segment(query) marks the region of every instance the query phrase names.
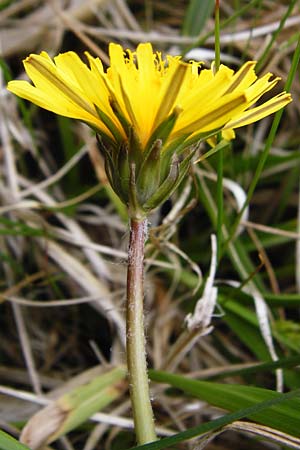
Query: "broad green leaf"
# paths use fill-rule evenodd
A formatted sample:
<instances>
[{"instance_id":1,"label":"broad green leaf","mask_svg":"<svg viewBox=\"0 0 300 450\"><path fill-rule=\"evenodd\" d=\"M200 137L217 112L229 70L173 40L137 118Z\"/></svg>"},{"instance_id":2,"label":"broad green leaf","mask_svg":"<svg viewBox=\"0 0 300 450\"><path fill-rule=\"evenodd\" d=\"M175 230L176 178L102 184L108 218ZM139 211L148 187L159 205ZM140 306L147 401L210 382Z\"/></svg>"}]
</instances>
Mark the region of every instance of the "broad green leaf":
<instances>
[{"instance_id":1,"label":"broad green leaf","mask_svg":"<svg viewBox=\"0 0 300 450\"><path fill-rule=\"evenodd\" d=\"M223 384L204 381L192 380L185 377L164 372L155 371L151 371L150 378L154 381L166 383L173 387L181 389L186 393L200 399L220 408L232 411L250 407L260 402L280 398L280 393L271 390L255 387L243 385ZM300 437L300 397L298 392L297 397L291 399L283 405L275 405L265 411L254 412L251 416L251 419L262 424L272 427L294 436Z\"/></svg>"}]
</instances>

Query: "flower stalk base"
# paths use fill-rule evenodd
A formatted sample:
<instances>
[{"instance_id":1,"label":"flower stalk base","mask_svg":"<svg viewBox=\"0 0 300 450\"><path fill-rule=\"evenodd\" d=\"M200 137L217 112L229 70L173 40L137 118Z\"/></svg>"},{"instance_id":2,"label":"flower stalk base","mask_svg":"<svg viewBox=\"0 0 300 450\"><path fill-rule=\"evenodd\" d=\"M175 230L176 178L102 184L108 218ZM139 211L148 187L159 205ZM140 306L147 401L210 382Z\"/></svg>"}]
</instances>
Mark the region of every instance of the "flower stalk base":
<instances>
[{"instance_id":1,"label":"flower stalk base","mask_svg":"<svg viewBox=\"0 0 300 450\"><path fill-rule=\"evenodd\" d=\"M130 226L130 235L128 255L127 290L127 314L126 318L127 330L127 360L130 392L137 442L140 445L157 440L155 431L153 414L150 400L149 385L145 348L145 342L143 308L144 296L144 251L145 235L147 224L147 220L138 220L132 219Z\"/></svg>"}]
</instances>

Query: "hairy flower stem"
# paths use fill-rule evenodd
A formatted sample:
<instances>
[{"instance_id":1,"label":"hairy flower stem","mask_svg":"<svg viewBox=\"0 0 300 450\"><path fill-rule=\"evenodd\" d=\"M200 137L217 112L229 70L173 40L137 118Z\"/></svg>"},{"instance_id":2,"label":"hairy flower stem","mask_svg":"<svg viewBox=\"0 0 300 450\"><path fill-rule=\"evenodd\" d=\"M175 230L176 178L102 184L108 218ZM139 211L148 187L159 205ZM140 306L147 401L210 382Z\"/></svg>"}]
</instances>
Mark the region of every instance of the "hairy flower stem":
<instances>
[{"instance_id":1,"label":"hairy flower stem","mask_svg":"<svg viewBox=\"0 0 300 450\"><path fill-rule=\"evenodd\" d=\"M143 312L144 290L144 250L145 234L147 223L146 219L139 221L132 218L130 226L130 237L128 255L127 288L127 314L126 318L127 326L127 363L128 367L130 391L134 421L137 440L137 444L143 444L157 440L154 424L153 414L150 400L145 347L145 341Z\"/></svg>"}]
</instances>

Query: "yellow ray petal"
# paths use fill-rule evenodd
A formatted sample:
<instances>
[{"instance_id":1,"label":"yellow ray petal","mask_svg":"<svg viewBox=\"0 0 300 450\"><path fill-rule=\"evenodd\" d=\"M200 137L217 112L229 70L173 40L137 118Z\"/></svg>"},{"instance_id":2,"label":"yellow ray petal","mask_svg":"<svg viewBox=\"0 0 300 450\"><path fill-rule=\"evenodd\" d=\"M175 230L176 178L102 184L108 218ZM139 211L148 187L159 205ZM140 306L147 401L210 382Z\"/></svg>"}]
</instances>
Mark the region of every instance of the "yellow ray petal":
<instances>
[{"instance_id":1,"label":"yellow ray petal","mask_svg":"<svg viewBox=\"0 0 300 450\"><path fill-rule=\"evenodd\" d=\"M70 101L66 100L62 102L60 97L55 95L49 95L49 92L45 92L38 89L25 81L10 81L8 84L7 89L11 92L45 109L64 116L81 120L94 125L102 131L106 128L98 118L90 114Z\"/></svg>"},{"instance_id":2,"label":"yellow ray petal","mask_svg":"<svg viewBox=\"0 0 300 450\"><path fill-rule=\"evenodd\" d=\"M24 62L25 69L30 79L32 80L36 87L50 94L55 92L61 95L63 103L64 99L70 100L79 107L82 108L91 114L96 114L92 105L81 91L78 92L79 88L75 85L67 74L61 75L56 66L45 57L40 55L30 55Z\"/></svg>"},{"instance_id":3,"label":"yellow ray petal","mask_svg":"<svg viewBox=\"0 0 300 450\"><path fill-rule=\"evenodd\" d=\"M272 73L268 73L261 78L259 79L251 86L246 90L248 96L250 100L250 105L254 104L259 98L267 92L271 90L278 82L281 79L278 77L274 78L273 80L269 81L271 77L273 77Z\"/></svg>"},{"instance_id":4,"label":"yellow ray petal","mask_svg":"<svg viewBox=\"0 0 300 450\"><path fill-rule=\"evenodd\" d=\"M209 77L206 71L202 71L199 76L194 82L188 91L181 90L178 95L177 104L186 112L182 117L182 122L186 121L188 122L193 121L195 115L201 114L202 108L206 108L208 104L213 102L217 99L224 95L231 80L232 74L233 72L229 69L222 66L215 76L209 70Z\"/></svg>"},{"instance_id":5,"label":"yellow ray petal","mask_svg":"<svg viewBox=\"0 0 300 450\"><path fill-rule=\"evenodd\" d=\"M94 76L87 66L79 57L75 52L70 51L59 55L54 58L55 63L59 73L69 77L73 84L79 88L91 101L94 95L90 85L92 80Z\"/></svg>"},{"instance_id":6,"label":"yellow ray petal","mask_svg":"<svg viewBox=\"0 0 300 450\"><path fill-rule=\"evenodd\" d=\"M157 77L157 67L155 64L156 56L153 52L152 45L149 43L143 43L139 44L136 50L137 65L140 79L143 83L149 87L153 81L155 81Z\"/></svg>"},{"instance_id":7,"label":"yellow ray petal","mask_svg":"<svg viewBox=\"0 0 300 450\"><path fill-rule=\"evenodd\" d=\"M277 111L285 106L292 101L292 96L288 93L282 92L275 97L271 99L263 104L257 107L251 109L241 114L236 118L228 122L224 128L224 130L228 129L241 127L257 121Z\"/></svg>"},{"instance_id":8,"label":"yellow ray petal","mask_svg":"<svg viewBox=\"0 0 300 450\"><path fill-rule=\"evenodd\" d=\"M176 135L180 134L209 131L224 125L228 121L237 114L241 113L247 106L247 96L243 93L233 93L225 96L220 99L207 107L202 109L202 114L196 120L185 127L178 130L175 127Z\"/></svg>"},{"instance_id":9,"label":"yellow ray petal","mask_svg":"<svg viewBox=\"0 0 300 450\"><path fill-rule=\"evenodd\" d=\"M282 94L255 108L249 109L262 95L273 88L279 79L271 79L271 73L257 79L254 69L256 62L250 61L244 64L236 73L222 64L216 74L213 66L209 69L203 69L200 63L193 62L185 63L181 62L179 57L169 56L162 58L161 52L154 53L150 43L139 44L136 51L124 50L119 44L109 44L110 67L105 71L100 60L87 54L89 65L85 64L75 52L69 52L59 55L52 60L46 52L36 55L31 55L23 62L28 75L35 86L19 81L8 84L10 90L44 108L59 114L84 120L100 130L107 132L107 126L115 136L115 140L125 140L129 138L129 129L134 128L135 134L140 141L142 149L146 147L152 134L168 116L174 108L179 108L181 112L166 142L166 146L178 139L186 138L186 142L204 132L224 127L223 133L232 137L232 129L256 121L286 105L291 99L288 94Z\"/></svg>"},{"instance_id":10,"label":"yellow ray petal","mask_svg":"<svg viewBox=\"0 0 300 450\"><path fill-rule=\"evenodd\" d=\"M155 117L153 121L152 131L154 127L157 127L170 113L178 97L178 95L183 84L184 79L189 67L187 64L181 63L178 62L174 68L172 75L165 86L162 88L161 93L160 105Z\"/></svg>"},{"instance_id":11,"label":"yellow ray petal","mask_svg":"<svg viewBox=\"0 0 300 450\"><path fill-rule=\"evenodd\" d=\"M239 69L239 70L232 78L231 82L225 93L230 93L237 89L242 90L250 86L257 78L257 77L254 70L256 63L255 61L250 61L246 63Z\"/></svg>"}]
</instances>

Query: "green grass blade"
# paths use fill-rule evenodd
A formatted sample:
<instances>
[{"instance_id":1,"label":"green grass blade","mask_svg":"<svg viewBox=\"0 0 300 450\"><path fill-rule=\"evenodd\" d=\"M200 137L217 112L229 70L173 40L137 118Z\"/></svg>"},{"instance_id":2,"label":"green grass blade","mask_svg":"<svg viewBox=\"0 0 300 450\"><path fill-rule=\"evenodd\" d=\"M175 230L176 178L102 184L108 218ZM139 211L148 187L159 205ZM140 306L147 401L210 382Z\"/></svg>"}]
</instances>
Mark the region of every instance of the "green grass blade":
<instances>
[{"instance_id":1,"label":"green grass blade","mask_svg":"<svg viewBox=\"0 0 300 450\"><path fill-rule=\"evenodd\" d=\"M290 16L295 5L298 0L292 0L289 4L285 14L283 16L277 29L274 33L271 40L265 48L257 63L256 68L257 71L259 72L268 56L273 45L279 35L283 29L286 21L289 16Z\"/></svg>"},{"instance_id":2,"label":"green grass blade","mask_svg":"<svg viewBox=\"0 0 300 450\"><path fill-rule=\"evenodd\" d=\"M269 154L270 149L276 136L276 135L280 122L283 112L283 108L282 110L277 111L274 117L271 128L270 132L266 141L265 146L262 152L257 168L255 172L248 191L246 200L238 215L234 225L232 228L231 234L227 242L224 247L232 240L236 232L238 226L240 222L240 219L245 209L249 204L261 175L267 159ZM285 84L285 90L290 91L291 86L296 74L299 63L300 57L300 33L298 39L298 43L296 49L294 53L290 71L287 80Z\"/></svg>"},{"instance_id":3,"label":"green grass blade","mask_svg":"<svg viewBox=\"0 0 300 450\"><path fill-rule=\"evenodd\" d=\"M8 434L1 430L0 431L0 450L31 450L27 446L21 443L17 440Z\"/></svg>"},{"instance_id":4,"label":"green grass blade","mask_svg":"<svg viewBox=\"0 0 300 450\"><path fill-rule=\"evenodd\" d=\"M221 375L212 375L205 378L208 379L219 379L231 376L242 376L249 375L266 372L270 373L271 372L279 368L292 368L300 364L300 355L295 355L297 356L292 356L284 358L281 358L276 361L266 362L259 364L255 364L251 367L240 369L234 369L234 365L232 369L224 370Z\"/></svg>"},{"instance_id":5,"label":"green grass blade","mask_svg":"<svg viewBox=\"0 0 300 450\"><path fill-rule=\"evenodd\" d=\"M72 123L71 119L64 117L60 116L56 116L57 123L59 132L59 136L65 161L69 161L74 155L78 150L78 144L76 144L74 135L72 127L73 123ZM78 192L78 187L80 187L80 178L79 165L77 164L66 174L65 179L65 188L67 192L73 194Z\"/></svg>"},{"instance_id":6,"label":"green grass blade","mask_svg":"<svg viewBox=\"0 0 300 450\"><path fill-rule=\"evenodd\" d=\"M281 394L275 391L251 386L228 384L223 384L212 382L193 380L177 375L165 372L151 371L150 378L155 381L167 383L173 387L181 389L186 393L216 406L233 412L242 409L252 407L259 403L280 398ZM299 425L300 421L300 405L299 390L296 390L295 397L289 399L289 402L281 405L272 405L264 411L255 411L247 412L245 416L265 425L282 431L291 435L299 437L300 435Z\"/></svg>"},{"instance_id":7,"label":"green grass blade","mask_svg":"<svg viewBox=\"0 0 300 450\"><path fill-rule=\"evenodd\" d=\"M259 331L258 322L254 313L247 308L234 301L228 301L223 307L226 313L223 319L244 345L260 360L267 360L270 356L265 343ZM256 320L254 323L252 319Z\"/></svg>"},{"instance_id":8,"label":"green grass blade","mask_svg":"<svg viewBox=\"0 0 300 450\"><path fill-rule=\"evenodd\" d=\"M241 409L233 413L225 415L217 419L189 429L170 437L164 438L159 441L140 446L133 447L131 450L157 450L164 449L179 443L218 429L233 422L265 411L267 408L283 406L285 401L292 400L300 395L300 388L286 394L280 394L275 398L261 402L247 408Z\"/></svg>"},{"instance_id":9,"label":"green grass blade","mask_svg":"<svg viewBox=\"0 0 300 450\"><path fill-rule=\"evenodd\" d=\"M204 27L207 20L211 15L214 7L214 0L190 0L183 23L182 32L184 35L193 36L197 36L201 32Z\"/></svg>"}]
</instances>

